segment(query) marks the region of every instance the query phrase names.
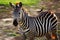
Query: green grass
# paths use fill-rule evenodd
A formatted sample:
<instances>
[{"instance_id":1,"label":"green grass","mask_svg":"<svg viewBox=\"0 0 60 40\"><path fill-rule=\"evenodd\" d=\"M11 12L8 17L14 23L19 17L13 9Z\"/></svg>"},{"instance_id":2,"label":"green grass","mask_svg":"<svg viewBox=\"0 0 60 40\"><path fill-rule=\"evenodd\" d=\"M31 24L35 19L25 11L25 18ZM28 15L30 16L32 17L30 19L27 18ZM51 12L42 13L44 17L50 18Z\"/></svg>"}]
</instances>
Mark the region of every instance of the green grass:
<instances>
[{"instance_id":1,"label":"green grass","mask_svg":"<svg viewBox=\"0 0 60 40\"><path fill-rule=\"evenodd\" d=\"M0 0L0 5L2 5L2 4L6 6L9 5L9 2L16 3L17 2L21 2L25 5L34 5L38 3L38 2L42 0Z\"/></svg>"}]
</instances>

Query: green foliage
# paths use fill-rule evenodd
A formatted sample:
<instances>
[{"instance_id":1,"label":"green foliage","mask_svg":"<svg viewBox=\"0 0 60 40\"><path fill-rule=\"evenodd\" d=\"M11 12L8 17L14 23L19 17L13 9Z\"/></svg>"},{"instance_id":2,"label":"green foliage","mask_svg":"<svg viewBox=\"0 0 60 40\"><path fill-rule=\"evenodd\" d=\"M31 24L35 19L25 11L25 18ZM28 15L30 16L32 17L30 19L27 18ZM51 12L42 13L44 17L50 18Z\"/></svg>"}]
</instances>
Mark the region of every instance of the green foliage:
<instances>
[{"instance_id":1,"label":"green foliage","mask_svg":"<svg viewBox=\"0 0 60 40\"><path fill-rule=\"evenodd\" d=\"M9 34L6 36L16 36L16 34Z\"/></svg>"},{"instance_id":2,"label":"green foliage","mask_svg":"<svg viewBox=\"0 0 60 40\"><path fill-rule=\"evenodd\" d=\"M58 30L59 35L60 34L60 30Z\"/></svg>"},{"instance_id":3,"label":"green foliage","mask_svg":"<svg viewBox=\"0 0 60 40\"><path fill-rule=\"evenodd\" d=\"M12 30L3 30L6 34L7 32L7 36L20 36L20 34L18 34Z\"/></svg>"},{"instance_id":4,"label":"green foliage","mask_svg":"<svg viewBox=\"0 0 60 40\"><path fill-rule=\"evenodd\" d=\"M12 36L17 37L15 36L20 36L20 34L12 33L6 35L8 36Z\"/></svg>"},{"instance_id":5,"label":"green foliage","mask_svg":"<svg viewBox=\"0 0 60 40\"><path fill-rule=\"evenodd\" d=\"M9 6L9 2L16 3L17 2L21 2L25 5L32 5L36 4L41 0L0 0L0 5L3 4L7 6L8 4Z\"/></svg>"}]
</instances>

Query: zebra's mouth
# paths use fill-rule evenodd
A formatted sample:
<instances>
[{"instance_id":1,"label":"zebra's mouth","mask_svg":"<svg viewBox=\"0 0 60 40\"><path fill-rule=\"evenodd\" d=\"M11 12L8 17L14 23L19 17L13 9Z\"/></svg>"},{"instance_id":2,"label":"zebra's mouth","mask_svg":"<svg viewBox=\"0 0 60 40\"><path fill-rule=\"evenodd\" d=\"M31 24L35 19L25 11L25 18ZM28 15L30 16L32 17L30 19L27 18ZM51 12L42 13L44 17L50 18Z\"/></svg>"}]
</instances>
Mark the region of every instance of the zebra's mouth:
<instances>
[{"instance_id":1,"label":"zebra's mouth","mask_svg":"<svg viewBox=\"0 0 60 40\"><path fill-rule=\"evenodd\" d=\"M15 26L19 25L18 24L17 19L14 19L13 24Z\"/></svg>"}]
</instances>

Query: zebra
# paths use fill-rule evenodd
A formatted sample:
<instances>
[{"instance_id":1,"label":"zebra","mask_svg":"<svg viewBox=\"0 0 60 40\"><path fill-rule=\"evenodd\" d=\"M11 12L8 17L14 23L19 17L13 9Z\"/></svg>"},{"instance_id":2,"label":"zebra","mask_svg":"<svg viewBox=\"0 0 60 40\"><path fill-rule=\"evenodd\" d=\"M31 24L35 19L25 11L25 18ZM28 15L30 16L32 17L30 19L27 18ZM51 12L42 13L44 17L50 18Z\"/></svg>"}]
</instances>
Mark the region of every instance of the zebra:
<instances>
[{"instance_id":1,"label":"zebra","mask_svg":"<svg viewBox=\"0 0 60 40\"><path fill-rule=\"evenodd\" d=\"M27 37L27 35L26 34L28 34L28 38L29 40L34 40L35 37L42 37L42 36L46 36L46 37L48 40L58 40L58 37L57 37L57 16L53 13L49 11L46 11L46 12L42 12L42 10L40 12L38 16L34 17L29 16L28 14L24 8L23 9L22 2L20 2L15 5L10 2L10 6L13 7L14 11L13 11L13 25L16 26L20 25L21 28L24 30L27 30L27 31L25 31L25 35L23 35ZM26 39L26 38L24 40ZM28 29L28 30L27 29Z\"/></svg>"}]
</instances>

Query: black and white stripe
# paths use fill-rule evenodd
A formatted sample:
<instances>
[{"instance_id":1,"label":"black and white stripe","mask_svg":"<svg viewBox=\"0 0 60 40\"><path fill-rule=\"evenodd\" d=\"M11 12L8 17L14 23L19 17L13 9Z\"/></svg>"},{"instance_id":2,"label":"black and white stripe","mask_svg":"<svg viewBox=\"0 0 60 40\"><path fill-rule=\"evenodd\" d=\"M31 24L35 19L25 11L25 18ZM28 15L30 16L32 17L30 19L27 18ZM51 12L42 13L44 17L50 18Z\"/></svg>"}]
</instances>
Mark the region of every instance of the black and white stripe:
<instances>
[{"instance_id":1,"label":"black and white stripe","mask_svg":"<svg viewBox=\"0 0 60 40\"><path fill-rule=\"evenodd\" d=\"M23 27L27 28L28 30L28 28L33 31L34 31L33 29L35 28L35 33L36 31L37 33L37 35L42 36L49 32L51 32L51 31L56 29L57 23L57 16L56 18L55 14L52 14L48 12L41 12L39 16L37 17L28 17L30 16L24 17L23 21L24 20L23 24L24 26Z\"/></svg>"}]
</instances>

